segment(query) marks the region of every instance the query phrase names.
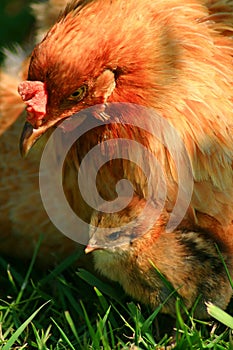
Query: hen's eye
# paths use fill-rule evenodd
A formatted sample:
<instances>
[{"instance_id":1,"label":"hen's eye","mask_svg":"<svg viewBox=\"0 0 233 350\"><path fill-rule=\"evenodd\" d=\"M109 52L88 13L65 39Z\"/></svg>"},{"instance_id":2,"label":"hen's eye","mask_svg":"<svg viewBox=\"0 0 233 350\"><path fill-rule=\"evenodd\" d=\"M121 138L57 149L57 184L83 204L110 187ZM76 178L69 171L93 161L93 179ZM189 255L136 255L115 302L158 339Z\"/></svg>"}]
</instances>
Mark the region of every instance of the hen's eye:
<instances>
[{"instance_id":1,"label":"hen's eye","mask_svg":"<svg viewBox=\"0 0 233 350\"><path fill-rule=\"evenodd\" d=\"M118 239L121 233L120 231L116 231L108 235L108 239L111 241L115 241L114 240Z\"/></svg>"},{"instance_id":2,"label":"hen's eye","mask_svg":"<svg viewBox=\"0 0 233 350\"><path fill-rule=\"evenodd\" d=\"M86 85L84 85L80 87L71 94L68 98L68 100L75 101L79 101L83 99L86 94L87 89Z\"/></svg>"}]
</instances>

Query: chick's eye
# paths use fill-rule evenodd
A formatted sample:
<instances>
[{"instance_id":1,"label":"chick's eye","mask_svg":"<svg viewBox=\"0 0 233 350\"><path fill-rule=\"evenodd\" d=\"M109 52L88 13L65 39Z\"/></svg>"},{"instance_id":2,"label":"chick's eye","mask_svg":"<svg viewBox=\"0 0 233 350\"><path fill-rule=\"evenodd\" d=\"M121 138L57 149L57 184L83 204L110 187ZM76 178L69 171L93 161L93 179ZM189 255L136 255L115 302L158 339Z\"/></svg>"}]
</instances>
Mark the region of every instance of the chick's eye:
<instances>
[{"instance_id":1,"label":"chick's eye","mask_svg":"<svg viewBox=\"0 0 233 350\"><path fill-rule=\"evenodd\" d=\"M80 87L71 94L68 98L68 100L75 101L79 101L83 99L86 94L87 90L87 89L86 85L84 85Z\"/></svg>"},{"instance_id":2,"label":"chick's eye","mask_svg":"<svg viewBox=\"0 0 233 350\"><path fill-rule=\"evenodd\" d=\"M116 231L108 235L108 239L111 241L117 240L119 237L121 233L120 231Z\"/></svg>"}]
</instances>

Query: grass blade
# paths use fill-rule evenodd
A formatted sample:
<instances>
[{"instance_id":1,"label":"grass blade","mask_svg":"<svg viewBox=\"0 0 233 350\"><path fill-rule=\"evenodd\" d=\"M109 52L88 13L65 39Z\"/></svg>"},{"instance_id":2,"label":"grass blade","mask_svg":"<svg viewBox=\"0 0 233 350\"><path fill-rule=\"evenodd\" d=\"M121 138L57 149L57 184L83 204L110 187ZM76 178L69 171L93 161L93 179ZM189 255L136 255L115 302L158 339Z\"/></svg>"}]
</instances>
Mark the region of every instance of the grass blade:
<instances>
[{"instance_id":1,"label":"grass blade","mask_svg":"<svg viewBox=\"0 0 233 350\"><path fill-rule=\"evenodd\" d=\"M229 314L222 310L220 308L209 302L205 304L207 305L207 311L209 314L211 316L228 327L232 329L233 329L233 317L229 315Z\"/></svg>"},{"instance_id":2,"label":"grass blade","mask_svg":"<svg viewBox=\"0 0 233 350\"><path fill-rule=\"evenodd\" d=\"M3 347L2 350L11 350L12 348L12 346L24 330L34 318L43 307L51 301L48 301L41 306L25 321L14 333Z\"/></svg>"},{"instance_id":3,"label":"grass blade","mask_svg":"<svg viewBox=\"0 0 233 350\"><path fill-rule=\"evenodd\" d=\"M53 318L51 318L54 323L59 330L61 334L62 337L70 347L70 349L75 350L76 350L69 340L67 336L62 329L56 322Z\"/></svg>"}]
</instances>

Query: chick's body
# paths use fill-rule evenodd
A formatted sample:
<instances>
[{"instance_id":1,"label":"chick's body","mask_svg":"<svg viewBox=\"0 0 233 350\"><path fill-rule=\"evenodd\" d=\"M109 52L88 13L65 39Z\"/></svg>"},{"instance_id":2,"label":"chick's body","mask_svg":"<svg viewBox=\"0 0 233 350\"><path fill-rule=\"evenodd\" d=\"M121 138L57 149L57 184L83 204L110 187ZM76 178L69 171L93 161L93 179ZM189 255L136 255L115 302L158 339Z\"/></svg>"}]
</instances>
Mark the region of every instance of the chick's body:
<instances>
[{"instance_id":1,"label":"chick's body","mask_svg":"<svg viewBox=\"0 0 233 350\"><path fill-rule=\"evenodd\" d=\"M93 226L90 233L91 238L86 249L87 253L93 250L95 266L98 271L110 279L119 282L127 293L143 303L154 308L162 305L162 312L175 316L175 298L174 289L181 296L186 307L190 309L200 297L194 312L196 317L203 318L207 317L205 302L210 301L223 308L227 306L232 294L232 289L223 263L216 247L216 243L207 232L178 230L174 232L165 232L167 217L163 214L156 220L157 211L151 206L147 209L146 216L138 217L140 208L145 204L143 200L135 199L127 211L112 214L94 213L91 222ZM230 271L233 267L233 259L227 247L220 244L219 249ZM154 225L148 229L148 220L152 221L151 217L155 219ZM166 282L162 279L160 274L164 275Z\"/></svg>"}]
</instances>

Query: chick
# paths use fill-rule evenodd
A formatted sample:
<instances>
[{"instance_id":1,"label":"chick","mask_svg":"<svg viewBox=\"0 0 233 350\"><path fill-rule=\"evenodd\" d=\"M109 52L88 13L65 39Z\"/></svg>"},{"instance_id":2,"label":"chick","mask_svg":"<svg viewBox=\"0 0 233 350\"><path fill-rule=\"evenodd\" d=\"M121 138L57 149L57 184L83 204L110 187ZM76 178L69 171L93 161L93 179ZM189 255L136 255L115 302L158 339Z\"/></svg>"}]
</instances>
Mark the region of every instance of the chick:
<instances>
[{"instance_id":1,"label":"chick","mask_svg":"<svg viewBox=\"0 0 233 350\"><path fill-rule=\"evenodd\" d=\"M222 308L226 307L231 297L232 291L222 259L224 260L230 272L233 269L231 254L228 248L219 242L214 241L212 237L206 232L196 229L184 232L181 228L174 232L166 232L166 224L169 216L164 211L160 211L151 203L145 208L146 200L135 197L127 207L119 212L111 213L104 213L106 207L101 207L99 212L94 212L91 220L90 239L85 251L86 253L93 252L95 267L99 272L111 280L119 282L127 293L137 300L154 308L162 305L162 312L172 316L176 315L175 306L176 294L181 296L185 306L189 309L197 302L194 312L196 317L203 319L208 318L205 302L210 301ZM217 251L216 244L220 250L221 254ZM175 289L177 293L172 293ZM165 278L161 277L161 273Z\"/></svg>"}]
</instances>

